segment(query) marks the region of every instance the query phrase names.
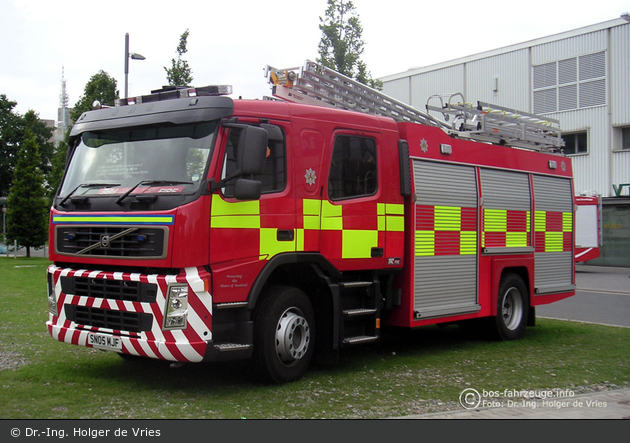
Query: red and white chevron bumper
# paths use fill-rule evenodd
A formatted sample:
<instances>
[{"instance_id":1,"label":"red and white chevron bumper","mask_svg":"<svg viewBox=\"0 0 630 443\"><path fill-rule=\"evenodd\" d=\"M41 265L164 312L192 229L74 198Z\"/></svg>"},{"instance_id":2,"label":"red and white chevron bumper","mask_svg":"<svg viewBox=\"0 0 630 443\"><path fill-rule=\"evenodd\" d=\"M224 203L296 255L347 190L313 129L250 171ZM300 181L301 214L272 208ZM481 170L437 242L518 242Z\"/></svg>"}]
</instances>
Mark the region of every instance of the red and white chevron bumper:
<instances>
[{"instance_id":1,"label":"red and white chevron bumper","mask_svg":"<svg viewBox=\"0 0 630 443\"><path fill-rule=\"evenodd\" d=\"M52 265L48 268L49 288L49 319L46 324L50 335L56 340L81 346L100 348L128 354L166 360L185 362L197 362L203 359L212 340L212 297L209 291L211 280L210 274L202 268L186 268L178 275L149 275L134 273L94 271L63 268ZM177 321L171 321L169 310L176 310ZM181 300L173 300L173 294L185 294Z\"/></svg>"}]
</instances>

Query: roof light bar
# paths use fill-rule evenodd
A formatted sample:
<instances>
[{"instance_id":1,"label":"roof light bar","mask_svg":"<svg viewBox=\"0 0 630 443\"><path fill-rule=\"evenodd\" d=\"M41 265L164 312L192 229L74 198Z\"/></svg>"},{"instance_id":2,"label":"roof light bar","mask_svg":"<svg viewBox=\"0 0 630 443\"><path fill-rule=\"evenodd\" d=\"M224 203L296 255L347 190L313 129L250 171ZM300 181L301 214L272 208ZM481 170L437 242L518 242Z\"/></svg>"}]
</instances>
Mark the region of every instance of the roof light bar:
<instances>
[{"instance_id":1,"label":"roof light bar","mask_svg":"<svg viewBox=\"0 0 630 443\"><path fill-rule=\"evenodd\" d=\"M173 99L204 96L215 96L228 95L233 93L233 89L231 85L210 85L201 87L183 87L165 86L161 89L152 91L150 95L139 96L120 99L116 99L115 104L116 107L147 103Z\"/></svg>"}]
</instances>

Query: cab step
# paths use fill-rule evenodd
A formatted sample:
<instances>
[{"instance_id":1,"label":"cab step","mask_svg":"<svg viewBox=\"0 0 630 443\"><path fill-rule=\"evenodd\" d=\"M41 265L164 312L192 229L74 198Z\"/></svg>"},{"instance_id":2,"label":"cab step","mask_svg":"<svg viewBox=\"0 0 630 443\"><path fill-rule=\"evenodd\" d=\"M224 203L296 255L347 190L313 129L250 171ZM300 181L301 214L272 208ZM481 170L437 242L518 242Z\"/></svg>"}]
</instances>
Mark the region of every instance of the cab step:
<instances>
[{"instance_id":1,"label":"cab step","mask_svg":"<svg viewBox=\"0 0 630 443\"><path fill-rule=\"evenodd\" d=\"M360 344L374 342L378 340L378 336L358 336L354 337L350 337L346 338L343 340L343 344L350 345Z\"/></svg>"},{"instance_id":2,"label":"cab step","mask_svg":"<svg viewBox=\"0 0 630 443\"><path fill-rule=\"evenodd\" d=\"M350 317L355 316L368 315L372 315L376 313L378 309L359 308L361 309L354 309L344 310L343 313L346 316Z\"/></svg>"},{"instance_id":3,"label":"cab step","mask_svg":"<svg viewBox=\"0 0 630 443\"><path fill-rule=\"evenodd\" d=\"M355 281L351 282L339 282L339 285L347 289L350 289L364 287L368 287L370 286L374 283L370 281Z\"/></svg>"},{"instance_id":4,"label":"cab step","mask_svg":"<svg viewBox=\"0 0 630 443\"><path fill-rule=\"evenodd\" d=\"M214 346L217 350L221 352L232 351L236 351L249 349L252 345L250 344L245 344L227 343L224 343L220 344L215 344Z\"/></svg>"}]
</instances>

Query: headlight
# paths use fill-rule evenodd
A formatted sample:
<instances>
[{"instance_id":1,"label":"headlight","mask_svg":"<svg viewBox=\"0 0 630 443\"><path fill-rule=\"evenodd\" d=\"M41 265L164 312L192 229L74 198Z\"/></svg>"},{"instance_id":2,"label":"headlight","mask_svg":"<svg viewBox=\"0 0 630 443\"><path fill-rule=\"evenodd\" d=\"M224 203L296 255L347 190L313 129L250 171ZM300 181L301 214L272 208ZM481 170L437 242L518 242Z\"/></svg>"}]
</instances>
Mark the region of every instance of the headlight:
<instances>
[{"instance_id":1,"label":"headlight","mask_svg":"<svg viewBox=\"0 0 630 443\"><path fill-rule=\"evenodd\" d=\"M164 329L182 329L186 327L186 322L188 306L188 284L183 284L181 285L173 285L169 286L166 301L164 324Z\"/></svg>"}]
</instances>

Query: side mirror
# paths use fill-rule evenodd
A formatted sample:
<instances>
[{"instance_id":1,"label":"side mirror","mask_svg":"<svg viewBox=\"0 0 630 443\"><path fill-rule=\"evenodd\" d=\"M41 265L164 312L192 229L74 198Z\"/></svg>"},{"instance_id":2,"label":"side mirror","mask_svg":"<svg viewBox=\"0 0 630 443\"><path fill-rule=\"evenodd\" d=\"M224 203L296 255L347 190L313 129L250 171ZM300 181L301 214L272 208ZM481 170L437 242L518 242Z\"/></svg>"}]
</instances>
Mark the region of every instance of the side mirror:
<instances>
[{"instance_id":1,"label":"side mirror","mask_svg":"<svg viewBox=\"0 0 630 443\"><path fill-rule=\"evenodd\" d=\"M238 200L259 200L262 192L262 183L257 180L244 179L242 178L235 181L234 190L234 197Z\"/></svg>"},{"instance_id":2,"label":"side mirror","mask_svg":"<svg viewBox=\"0 0 630 443\"><path fill-rule=\"evenodd\" d=\"M262 128L254 126L245 126L241 134L237 148L237 168L241 176L247 176L261 174L263 171L268 141L268 132Z\"/></svg>"}]
</instances>

